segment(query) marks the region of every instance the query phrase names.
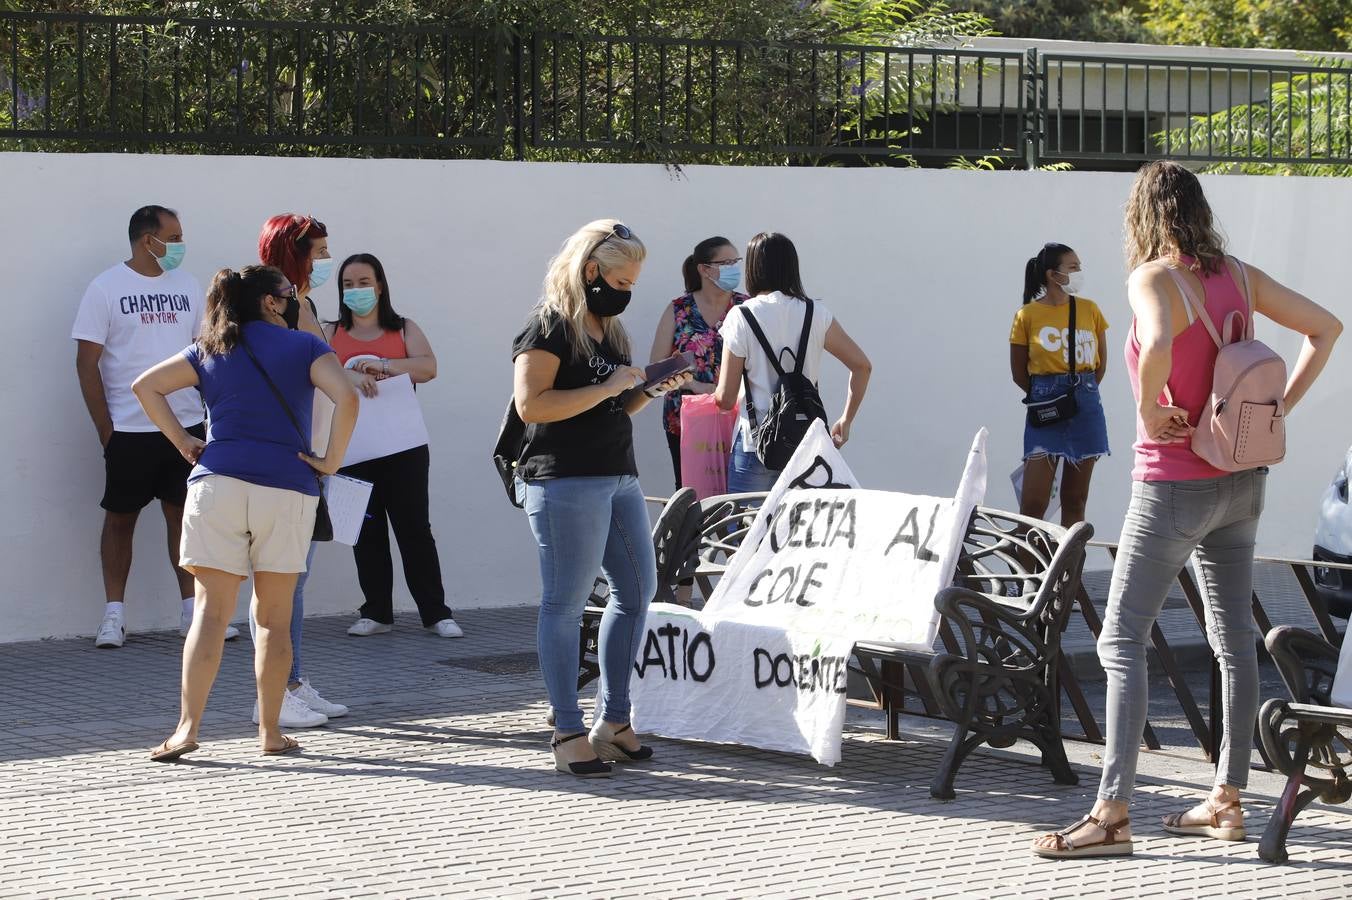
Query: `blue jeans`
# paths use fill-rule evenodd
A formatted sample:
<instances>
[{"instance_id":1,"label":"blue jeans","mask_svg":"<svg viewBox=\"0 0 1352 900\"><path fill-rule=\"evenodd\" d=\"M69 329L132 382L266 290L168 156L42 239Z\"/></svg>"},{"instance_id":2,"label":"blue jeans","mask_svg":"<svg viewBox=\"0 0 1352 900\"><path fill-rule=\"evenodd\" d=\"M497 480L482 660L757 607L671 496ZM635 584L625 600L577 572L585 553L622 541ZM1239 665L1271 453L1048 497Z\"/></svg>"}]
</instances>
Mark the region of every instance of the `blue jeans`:
<instances>
[{"instance_id":1,"label":"blue jeans","mask_svg":"<svg viewBox=\"0 0 1352 900\"><path fill-rule=\"evenodd\" d=\"M1220 478L1182 481L1135 482L1116 557L1098 653L1107 677L1107 726L1099 799L1126 802L1131 796L1148 705L1146 648L1151 629L1180 570L1195 553L1208 640L1220 667L1224 733L1215 772L1215 785L1247 786L1259 695L1259 679L1252 603L1252 578L1256 531L1264 503L1266 469L1240 471Z\"/></svg>"},{"instance_id":2,"label":"blue jeans","mask_svg":"<svg viewBox=\"0 0 1352 900\"><path fill-rule=\"evenodd\" d=\"M631 475L545 479L525 483L525 510L537 541L543 590L537 629L539 663L559 733L584 732L584 720L578 701L579 639L582 614L598 572L603 572L610 585L610 597L599 628L601 718L610 723L628 723L630 715L629 684L648 608L656 589L655 555L651 535L651 525L639 481Z\"/></svg>"},{"instance_id":3,"label":"blue jeans","mask_svg":"<svg viewBox=\"0 0 1352 900\"><path fill-rule=\"evenodd\" d=\"M293 595L293 603L290 624L290 636L292 648L292 662L287 684L300 681L301 676L301 651L303 616L303 602L305 586L317 546L316 542L311 542L306 556L306 571L299 573ZM251 637L256 646L258 641L256 624L251 608L249 621Z\"/></svg>"},{"instance_id":4,"label":"blue jeans","mask_svg":"<svg viewBox=\"0 0 1352 900\"><path fill-rule=\"evenodd\" d=\"M731 453L728 474L728 490L730 494L744 493L769 492L780 473L766 468L753 450L745 450L742 433L738 432Z\"/></svg>"}]
</instances>

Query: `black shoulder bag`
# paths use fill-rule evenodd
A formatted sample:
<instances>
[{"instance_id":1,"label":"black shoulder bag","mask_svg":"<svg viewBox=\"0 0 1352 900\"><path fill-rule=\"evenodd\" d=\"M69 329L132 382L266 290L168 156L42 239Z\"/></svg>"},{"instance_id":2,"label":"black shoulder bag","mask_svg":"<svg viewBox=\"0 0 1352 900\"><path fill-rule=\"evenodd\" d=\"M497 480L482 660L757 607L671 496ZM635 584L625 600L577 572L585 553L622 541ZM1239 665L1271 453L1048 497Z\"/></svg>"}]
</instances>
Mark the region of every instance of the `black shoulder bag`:
<instances>
[{"instance_id":1,"label":"black shoulder bag","mask_svg":"<svg viewBox=\"0 0 1352 900\"><path fill-rule=\"evenodd\" d=\"M752 448L767 469L778 471L786 466L814 420L826 421L826 415L817 387L803 372L813 317L813 302L804 298L807 305L793 371L786 373L759 324L750 311L743 306L740 310L778 377L764 420L758 422L752 399L749 375L744 367L745 397Z\"/></svg>"},{"instance_id":2,"label":"black shoulder bag","mask_svg":"<svg viewBox=\"0 0 1352 900\"><path fill-rule=\"evenodd\" d=\"M1071 377L1071 386L1067 392L1038 401L1031 400L1031 395L1023 400L1027 408L1027 422L1031 427L1040 428L1062 423L1071 419L1078 413L1078 404L1075 396L1079 381L1077 361L1078 333L1076 329L1076 299L1071 295L1069 317L1069 337L1067 343L1067 355Z\"/></svg>"},{"instance_id":3,"label":"black shoulder bag","mask_svg":"<svg viewBox=\"0 0 1352 900\"><path fill-rule=\"evenodd\" d=\"M307 444L305 434L297 418L279 389L268 374L240 333L240 345L245 351L265 381L300 437L303 453L309 455L313 452ZM331 541L334 535L324 492L324 481L316 470L314 473L319 487L319 498L313 532L312 541L320 542Z\"/></svg>"},{"instance_id":4,"label":"black shoulder bag","mask_svg":"<svg viewBox=\"0 0 1352 900\"><path fill-rule=\"evenodd\" d=\"M517 412L513 396L509 401L493 453L494 466L503 484L512 505L519 508L523 506L518 498L515 483L517 466L525 447L527 432L527 427Z\"/></svg>"}]
</instances>

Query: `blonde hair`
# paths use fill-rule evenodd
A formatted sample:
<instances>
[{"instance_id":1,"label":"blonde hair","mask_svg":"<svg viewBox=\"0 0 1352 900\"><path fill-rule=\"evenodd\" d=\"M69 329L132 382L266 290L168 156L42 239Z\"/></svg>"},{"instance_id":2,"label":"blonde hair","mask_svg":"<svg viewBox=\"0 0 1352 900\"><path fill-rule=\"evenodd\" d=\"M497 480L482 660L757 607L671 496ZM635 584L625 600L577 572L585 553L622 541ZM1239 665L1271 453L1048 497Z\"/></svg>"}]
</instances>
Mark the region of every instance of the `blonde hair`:
<instances>
[{"instance_id":1,"label":"blonde hair","mask_svg":"<svg viewBox=\"0 0 1352 900\"><path fill-rule=\"evenodd\" d=\"M597 345L584 327L588 311L585 294L584 272L586 261L595 260L602 273L629 263L641 264L646 256L646 248L636 235L625 239L614 233L615 226L621 223L615 219L599 219L583 226L566 240L558 253L550 261L536 313L547 333L556 317L564 323L576 359L587 359L596 352ZM627 333L617 316L602 319L605 340L618 352L630 357L630 343Z\"/></svg>"},{"instance_id":2,"label":"blonde hair","mask_svg":"<svg viewBox=\"0 0 1352 900\"><path fill-rule=\"evenodd\" d=\"M1125 214L1126 252L1129 270L1148 262L1185 255L1194 257L1202 271L1213 274L1221 271L1225 256L1224 242L1215 225L1212 211L1195 174L1178 164L1168 161L1154 161L1140 170L1132 187Z\"/></svg>"}]
</instances>

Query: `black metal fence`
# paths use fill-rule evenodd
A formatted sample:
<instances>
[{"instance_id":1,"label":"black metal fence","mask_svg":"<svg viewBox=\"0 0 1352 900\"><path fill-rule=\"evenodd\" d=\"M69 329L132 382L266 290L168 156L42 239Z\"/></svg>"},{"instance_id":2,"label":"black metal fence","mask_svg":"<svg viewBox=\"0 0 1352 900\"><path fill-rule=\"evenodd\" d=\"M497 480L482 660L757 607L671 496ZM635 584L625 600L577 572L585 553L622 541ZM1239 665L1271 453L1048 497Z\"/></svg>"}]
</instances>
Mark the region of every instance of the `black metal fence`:
<instances>
[{"instance_id":1,"label":"black metal fence","mask_svg":"<svg viewBox=\"0 0 1352 900\"><path fill-rule=\"evenodd\" d=\"M70 141L109 147L440 156L864 163L891 159L907 164L981 158L1016 167L1062 162L1097 168L1128 167L1158 156L1209 162L1352 165L1352 68L1208 63L959 49L797 44L656 37L615 37L479 31L437 26L397 26L0 12L0 141L38 147Z\"/></svg>"}]
</instances>

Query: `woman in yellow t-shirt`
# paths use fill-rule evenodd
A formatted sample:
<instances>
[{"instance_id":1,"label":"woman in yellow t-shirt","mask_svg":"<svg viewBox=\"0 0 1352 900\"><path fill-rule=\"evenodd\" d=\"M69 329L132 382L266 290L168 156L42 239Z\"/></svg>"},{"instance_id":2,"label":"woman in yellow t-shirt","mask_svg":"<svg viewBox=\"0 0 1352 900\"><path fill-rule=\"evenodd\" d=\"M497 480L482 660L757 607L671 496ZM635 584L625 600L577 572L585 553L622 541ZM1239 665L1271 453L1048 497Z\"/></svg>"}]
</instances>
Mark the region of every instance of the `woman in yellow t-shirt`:
<instances>
[{"instance_id":1,"label":"woman in yellow t-shirt","mask_svg":"<svg viewBox=\"0 0 1352 900\"><path fill-rule=\"evenodd\" d=\"M1061 243L1048 243L1026 265L1023 306L1015 316L1009 340L1012 378L1030 401L1045 400L1073 390L1078 409L1074 417L1038 428L1025 423L1024 454L1025 466L1019 512L1038 519L1045 516L1050 500L1057 464L1064 461L1060 495L1062 524L1069 525L1083 520L1095 460L1110 453L1099 388L1106 369L1104 342L1107 323L1095 302L1079 297L1083 282L1081 263L1074 251ZM1071 300L1075 303L1074 367L1068 360Z\"/></svg>"}]
</instances>

